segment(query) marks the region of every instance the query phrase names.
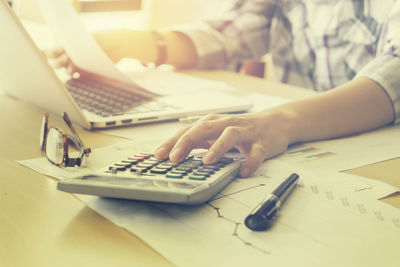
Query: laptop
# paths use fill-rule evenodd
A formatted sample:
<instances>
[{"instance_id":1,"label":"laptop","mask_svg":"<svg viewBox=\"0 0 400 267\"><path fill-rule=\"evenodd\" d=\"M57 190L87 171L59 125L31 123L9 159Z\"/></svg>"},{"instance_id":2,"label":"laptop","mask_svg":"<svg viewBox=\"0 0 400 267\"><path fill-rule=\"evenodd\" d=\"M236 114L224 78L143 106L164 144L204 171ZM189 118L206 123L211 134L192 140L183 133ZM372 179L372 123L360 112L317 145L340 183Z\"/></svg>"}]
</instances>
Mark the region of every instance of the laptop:
<instances>
[{"instance_id":1,"label":"laptop","mask_svg":"<svg viewBox=\"0 0 400 267\"><path fill-rule=\"evenodd\" d=\"M34 105L53 114L59 115L66 111L73 122L87 129L97 129L178 119L184 117L214 113L222 113L245 112L251 107L250 103L238 97L225 93L217 92L197 93L163 96L157 95L144 89L128 79L120 79L85 69L83 77L75 78L61 79L49 62L45 55L41 52L32 40L17 16L4 0L0 0L0 35L2 40L0 44L0 90L11 96Z\"/></svg>"}]
</instances>

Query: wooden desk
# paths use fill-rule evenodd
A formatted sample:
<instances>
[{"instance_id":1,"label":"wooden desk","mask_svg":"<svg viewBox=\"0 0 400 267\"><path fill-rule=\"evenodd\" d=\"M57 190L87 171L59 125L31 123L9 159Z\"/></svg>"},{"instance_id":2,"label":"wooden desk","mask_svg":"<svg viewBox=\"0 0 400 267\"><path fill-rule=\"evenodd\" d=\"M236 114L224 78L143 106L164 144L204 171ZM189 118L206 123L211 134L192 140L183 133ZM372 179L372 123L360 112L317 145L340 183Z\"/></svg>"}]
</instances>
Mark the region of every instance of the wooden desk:
<instances>
[{"instance_id":1,"label":"wooden desk","mask_svg":"<svg viewBox=\"0 0 400 267\"><path fill-rule=\"evenodd\" d=\"M0 265L5 266L97 266L172 266L169 262L135 236L110 222L87 207L73 196L56 190L56 181L19 165L16 160L28 159L42 156L39 147L39 133L43 112L24 103L6 96L0 96L0 117L2 122L0 153L1 160L0 197ZM241 89L240 93L253 92L265 92L274 95L297 98L313 94L294 87L226 72L202 72L194 71L188 73L200 77L223 80ZM394 175L400 173L400 158L349 171L352 173L383 180L400 187L400 182ZM119 138L104 135L98 132L90 132L83 130L78 131L85 144L93 148L105 146L121 141ZM384 200L400 208L400 196L395 196ZM60 119L51 117L51 124L65 127Z\"/></svg>"}]
</instances>

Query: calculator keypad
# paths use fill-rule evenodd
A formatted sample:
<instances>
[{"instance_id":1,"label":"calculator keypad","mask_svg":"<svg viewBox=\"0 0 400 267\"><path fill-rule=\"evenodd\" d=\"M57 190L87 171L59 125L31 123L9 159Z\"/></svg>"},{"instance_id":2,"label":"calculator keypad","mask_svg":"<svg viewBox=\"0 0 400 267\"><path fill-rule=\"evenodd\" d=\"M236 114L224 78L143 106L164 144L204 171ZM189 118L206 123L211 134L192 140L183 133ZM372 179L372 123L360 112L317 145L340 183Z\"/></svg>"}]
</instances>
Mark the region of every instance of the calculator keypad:
<instances>
[{"instance_id":1,"label":"calculator keypad","mask_svg":"<svg viewBox=\"0 0 400 267\"><path fill-rule=\"evenodd\" d=\"M222 169L233 162L232 158L223 157L216 163L208 165L202 164L202 155L190 155L184 160L180 162L173 162L156 158L153 154L140 153L126 158L107 167L104 172L110 175L116 175L120 177L145 178L169 181L181 181L198 183L210 180L216 174Z\"/></svg>"}]
</instances>

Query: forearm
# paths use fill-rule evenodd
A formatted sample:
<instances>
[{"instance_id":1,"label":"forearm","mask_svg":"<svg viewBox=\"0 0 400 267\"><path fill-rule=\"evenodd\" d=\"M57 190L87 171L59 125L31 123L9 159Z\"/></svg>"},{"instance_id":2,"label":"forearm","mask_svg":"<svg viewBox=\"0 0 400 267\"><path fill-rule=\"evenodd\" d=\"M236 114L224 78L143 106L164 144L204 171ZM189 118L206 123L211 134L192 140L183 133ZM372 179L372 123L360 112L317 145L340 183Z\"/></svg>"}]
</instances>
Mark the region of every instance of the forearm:
<instances>
[{"instance_id":1,"label":"forearm","mask_svg":"<svg viewBox=\"0 0 400 267\"><path fill-rule=\"evenodd\" d=\"M159 56L158 53L158 49L155 35L150 31L137 31L125 29L118 29L98 32L94 34L95 39L112 60L116 62L125 57L133 58L138 60L143 63L156 62ZM197 60L197 56L195 48L190 39L183 34L170 31L160 32L160 33L165 42L167 50L166 64L170 64L180 68L187 68L195 66Z\"/></svg>"},{"instance_id":2,"label":"forearm","mask_svg":"<svg viewBox=\"0 0 400 267\"><path fill-rule=\"evenodd\" d=\"M388 124L392 122L394 118L394 114L391 102L383 89L378 84L371 80L366 78L358 78L335 89L308 99L293 102L279 108L291 117L290 143L306 141L326 139L348 135L374 129Z\"/></svg>"}]
</instances>

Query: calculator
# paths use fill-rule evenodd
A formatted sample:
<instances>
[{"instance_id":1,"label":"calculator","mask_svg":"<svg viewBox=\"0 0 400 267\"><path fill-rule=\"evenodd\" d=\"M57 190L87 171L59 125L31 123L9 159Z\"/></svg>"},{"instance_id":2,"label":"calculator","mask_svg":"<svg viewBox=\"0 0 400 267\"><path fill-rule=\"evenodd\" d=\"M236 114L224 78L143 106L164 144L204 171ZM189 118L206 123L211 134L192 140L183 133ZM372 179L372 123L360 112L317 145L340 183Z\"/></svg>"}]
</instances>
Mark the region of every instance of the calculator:
<instances>
[{"instance_id":1,"label":"calculator","mask_svg":"<svg viewBox=\"0 0 400 267\"><path fill-rule=\"evenodd\" d=\"M173 203L190 204L199 204L208 201L232 181L237 175L241 162L229 157L223 157L217 162L213 164L204 165L202 161L202 155L190 155L180 162L172 162L169 160L158 159L153 154L139 153L116 162L94 173L75 178L66 179L58 182L57 189L67 192L73 193L95 195L105 197Z\"/></svg>"}]
</instances>

